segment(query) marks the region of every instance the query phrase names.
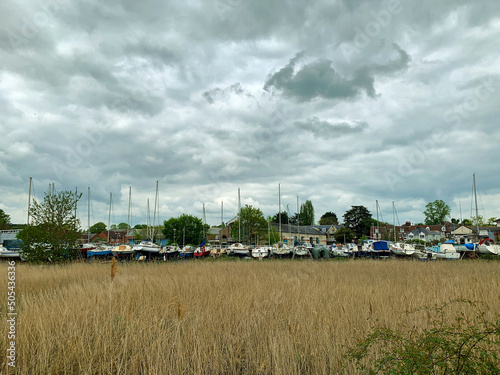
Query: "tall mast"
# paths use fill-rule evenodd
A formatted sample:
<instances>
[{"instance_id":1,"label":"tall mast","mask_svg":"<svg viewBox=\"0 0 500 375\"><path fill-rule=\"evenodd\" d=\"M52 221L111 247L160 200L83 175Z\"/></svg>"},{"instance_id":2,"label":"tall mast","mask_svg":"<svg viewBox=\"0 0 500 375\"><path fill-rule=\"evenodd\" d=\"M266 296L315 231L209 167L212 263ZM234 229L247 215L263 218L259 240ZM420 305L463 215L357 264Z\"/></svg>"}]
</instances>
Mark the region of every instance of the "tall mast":
<instances>
[{"instance_id":1,"label":"tall mast","mask_svg":"<svg viewBox=\"0 0 500 375\"><path fill-rule=\"evenodd\" d=\"M127 222L128 228L126 229L130 230L130 224L131 208L131 185L129 188L129 196L128 213L128 220Z\"/></svg>"},{"instance_id":2,"label":"tall mast","mask_svg":"<svg viewBox=\"0 0 500 375\"><path fill-rule=\"evenodd\" d=\"M110 221L111 211L112 197L112 193L110 193L110 202L108 218L108 245L110 242Z\"/></svg>"},{"instance_id":3,"label":"tall mast","mask_svg":"<svg viewBox=\"0 0 500 375\"><path fill-rule=\"evenodd\" d=\"M146 227L147 233L147 237L149 241L150 235L150 214L149 203L149 199L147 199L147 214L146 223L147 229Z\"/></svg>"},{"instance_id":4,"label":"tall mast","mask_svg":"<svg viewBox=\"0 0 500 375\"><path fill-rule=\"evenodd\" d=\"M221 225L225 224L224 223L223 214L223 201L221 201Z\"/></svg>"},{"instance_id":5,"label":"tall mast","mask_svg":"<svg viewBox=\"0 0 500 375\"><path fill-rule=\"evenodd\" d=\"M205 209L205 205L203 202L203 239L205 240L206 233L205 232L206 218Z\"/></svg>"},{"instance_id":6,"label":"tall mast","mask_svg":"<svg viewBox=\"0 0 500 375\"><path fill-rule=\"evenodd\" d=\"M478 216L477 196L476 191L475 172L473 175L474 197L475 197L475 202L476 220L476 227L478 239L479 241L479 228L478 224L479 224L478 218L479 214Z\"/></svg>"},{"instance_id":7,"label":"tall mast","mask_svg":"<svg viewBox=\"0 0 500 375\"><path fill-rule=\"evenodd\" d=\"M279 185L279 209L278 213L279 219L279 232L280 242L282 239L282 235L281 218L281 200L280 187L280 183Z\"/></svg>"},{"instance_id":8,"label":"tall mast","mask_svg":"<svg viewBox=\"0 0 500 375\"><path fill-rule=\"evenodd\" d=\"M378 200L376 200L376 204L377 220L377 231L376 236L378 241L379 239L379 215L378 217L379 211Z\"/></svg>"},{"instance_id":9,"label":"tall mast","mask_svg":"<svg viewBox=\"0 0 500 375\"><path fill-rule=\"evenodd\" d=\"M398 240L396 238L396 234L395 217L395 206L394 201L392 202L393 208L393 223L394 237L394 241Z\"/></svg>"},{"instance_id":10,"label":"tall mast","mask_svg":"<svg viewBox=\"0 0 500 375\"><path fill-rule=\"evenodd\" d=\"M291 231L291 225L289 211L289 206L287 203L287 213L289 225L289 231L290 241L292 236Z\"/></svg>"},{"instance_id":11,"label":"tall mast","mask_svg":"<svg viewBox=\"0 0 500 375\"><path fill-rule=\"evenodd\" d=\"M27 225L29 225L30 215L30 209L31 195L32 177L30 177L29 180L29 191L28 208L27 221Z\"/></svg>"},{"instance_id":12,"label":"tall mast","mask_svg":"<svg viewBox=\"0 0 500 375\"><path fill-rule=\"evenodd\" d=\"M88 188L88 222L87 239L87 243L90 243L90 185Z\"/></svg>"},{"instance_id":13,"label":"tall mast","mask_svg":"<svg viewBox=\"0 0 500 375\"><path fill-rule=\"evenodd\" d=\"M155 200L154 211L153 220L153 224L151 232L152 238L152 242L154 242L155 227L156 221L156 213L158 201L158 181L156 181L156 189ZM159 207L158 208L159 210Z\"/></svg>"},{"instance_id":14,"label":"tall mast","mask_svg":"<svg viewBox=\"0 0 500 375\"><path fill-rule=\"evenodd\" d=\"M240 188L238 188L238 224L239 222L238 228L239 232L238 233L238 241L240 244L241 240L241 207L240 192Z\"/></svg>"},{"instance_id":15,"label":"tall mast","mask_svg":"<svg viewBox=\"0 0 500 375\"><path fill-rule=\"evenodd\" d=\"M300 244L300 221L299 204L299 197L297 194L297 235L298 241Z\"/></svg>"}]
</instances>

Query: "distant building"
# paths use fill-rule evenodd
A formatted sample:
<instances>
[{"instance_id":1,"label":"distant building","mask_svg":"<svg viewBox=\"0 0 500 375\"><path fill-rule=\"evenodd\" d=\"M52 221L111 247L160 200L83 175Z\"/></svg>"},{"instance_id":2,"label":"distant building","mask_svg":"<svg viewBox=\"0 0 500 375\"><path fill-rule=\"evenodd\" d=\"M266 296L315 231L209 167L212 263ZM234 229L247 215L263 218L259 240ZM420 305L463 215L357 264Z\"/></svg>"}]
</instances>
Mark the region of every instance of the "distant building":
<instances>
[{"instance_id":1,"label":"distant building","mask_svg":"<svg viewBox=\"0 0 500 375\"><path fill-rule=\"evenodd\" d=\"M404 225L396 226L386 224L382 224L378 226L372 226L370 229L370 238L378 240L405 241L413 239L421 239L425 241L430 241L434 239L442 239L451 237L451 223L447 222L441 225L413 225L407 221Z\"/></svg>"},{"instance_id":2,"label":"distant building","mask_svg":"<svg viewBox=\"0 0 500 375\"><path fill-rule=\"evenodd\" d=\"M104 242L106 242L110 244L123 244L129 242L128 235L127 237L128 231L125 229L121 230L117 230L103 231L95 235L91 238L91 242L93 242L99 239ZM109 233L109 237L108 239L108 235Z\"/></svg>"},{"instance_id":3,"label":"distant building","mask_svg":"<svg viewBox=\"0 0 500 375\"><path fill-rule=\"evenodd\" d=\"M286 224L281 224L281 240L286 243L292 246L297 242L304 243L309 243L313 245L327 245L327 241L328 233L332 226L298 226ZM279 233L280 229L280 225L277 223L271 223L271 228L273 228Z\"/></svg>"}]
</instances>

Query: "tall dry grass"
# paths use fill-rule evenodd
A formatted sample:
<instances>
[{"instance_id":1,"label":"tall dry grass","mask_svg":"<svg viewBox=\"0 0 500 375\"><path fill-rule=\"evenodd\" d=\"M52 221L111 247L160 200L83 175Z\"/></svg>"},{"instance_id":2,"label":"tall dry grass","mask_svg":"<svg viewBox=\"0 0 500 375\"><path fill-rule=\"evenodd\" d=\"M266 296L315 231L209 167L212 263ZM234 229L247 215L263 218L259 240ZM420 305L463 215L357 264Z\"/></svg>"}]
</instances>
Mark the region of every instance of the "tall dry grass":
<instances>
[{"instance_id":1,"label":"tall dry grass","mask_svg":"<svg viewBox=\"0 0 500 375\"><path fill-rule=\"evenodd\" d=\"M358 260L342 262L326 261L210 262L202 261L150 264L118 264L110 276L110 264L73 264L62 266L45 266L17 265L17 368L9 371L2 357L1 373L23 374L227 374L246 373L253 374L356 373L353 367L341 368L347 347L353 345L377 322L396 328L407 318L402 312L424 306L432 306L457 298L483 302L487 318L495 318L500 312L500 263L474 261L441 262L367 261ZM5 316L7 290L6 265L1 265L0 272L1 312ZM6 318L1 320L0 351L6 353L7 333ZM415 326L425 329L428 323L424 315L413 317ZM468 314L472 312L465 310L459 313Z\"/></svg>"}]
</instances>

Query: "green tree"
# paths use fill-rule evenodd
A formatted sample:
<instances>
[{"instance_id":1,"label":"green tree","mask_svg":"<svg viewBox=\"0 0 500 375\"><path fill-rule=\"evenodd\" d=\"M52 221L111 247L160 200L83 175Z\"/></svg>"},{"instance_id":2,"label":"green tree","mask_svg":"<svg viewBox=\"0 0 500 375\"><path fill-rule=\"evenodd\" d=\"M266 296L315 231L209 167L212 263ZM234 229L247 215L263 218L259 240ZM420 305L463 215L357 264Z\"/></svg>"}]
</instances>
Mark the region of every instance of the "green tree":
<instances>
[{"instance_id":1,"label":"green tree","mask_svg":"<svg viewBox=\"0 0 500 375\"><path fill-rule=\"evenodd\" d=\"M299 220L300 218L300 225L314 225L315 221L314 216L314 208L312 202L308 200L307 199L305 203L301 204L300 211Z\"/></svg>"},{"instance_id":2,"label":"green tree","mask_svg":"<svg viewBox=\"0 0 500 375\"><path fill-rule=\"evenodd\" d=\"M250 205L245 205L241 210L239 219L234 222L232 226L232 238L238 238L240 232L248 245L254 242L256 236L264 238L267 234L268 227L268 223L265 218L261 210L253 207ZM241 223L241 233L240 230L240 221Z\"/></svg>"},{"instance_id":3,"label":"green tree","mask_svg":"<svg viewBox=\"0 0 500 375\"><path fill-rule=\"evenodd\" d=\"M326 212L326 213L322 215L319 221L319 224L322 225L338 225L338 219L336 214L332 212Z\"/></svg>"},{"instance_id":4,"label":"green tree","mask_svg":"<svg viewBox=\"0 0 500 375\"><path fill-rule=\"evenodd\" d=\"M134 229L146 229L147 227L147 225L145 224L136 224L134 227Z\"/></svg>"},{"instance_id":5,"label":"green tree","mask_svg":"<svg viewBox=\"0 0 500 375\"><path fill-rule=\"evenodd\" d=\"M106 231L107 227L105 223L101 222L99 222L93 225L89 228L90 233L100 233L104 231Z\"/></svg>"},{"instance_id":6,"label":"green tree","mask_svg":"<svg viewBox=\"0 0 500 375\"><path fill-rule=\"evenodd\" d=\"M343 216L344 220L344 226L350 229L355 232L357 239L364 235L369 237L370 233L370 228L373 222L372 216L366 207L362 206L351 206L351 209L346 212Z\"/></svg>"},{"instance_id":7,"label":"green tree","mask_svg":"<svg viewBox=\"0 0 500 375\"><path fill-rule=\"evenodd\" d=\"M472 226L473 224L471 220L469 219L463 219L462 224L462 225L467 226Z\"/></svg>"},{"instance_id":8,"label":"green tree","mask_svg":"<svg viewBox=\"0 0 500 375\"><path fill-rule=\"evenodd\" d=\"M130 226L126 223L121 223L117 225L117 229L128 229L129 227Z\"/></svg>"},{"instance_id":9,"label":"green tree","mask_svg":"<svg viewBox=\"0 0 500 375\"><path fill-rule=\"evenodd\" d=\"M7 214L1 209L0 210L0 230L10 229L11 225L10 218L11 217Z\"/></svg>"},{"instance_id":10,"label":"green tree","mask_svg":"<svg viewBox=\"0 0 500 375\"><path fill-rule=\"evenodd\" d=\"M76 243L80 236L79 229L80 224L78 219L75 215L75 208L82 195L72 192L65 191L56 193L46 193L42 202L33 201L30 210L30 225L26 226L17 236L22 242L22 249L26 260L36 262L45 262L49 261L54 262L70 259L80 254L78 252L70 250L76 246Z\"/></svg>"},{"instance_id":11,"label":"green tree","mask_svg":"<svg viewBox=\"0 0 500 375\"><path fill-rule=\"evenodd\" d=\"M284 212L281 212L281 223L284 224L288 224L289 222L289 220L288 215L286 211L282 211ZM271 223L279 223L280 219L279 212L272 217Z\"/></svg>"},{"instance_id":12,"label":"green tree","mask_svg":"<svg viewBox=\"0 0 500 375\"><path fill-rule=\"evenodd\" d=\"M350 243L354 238L356 234L350 229L345 227L342 227L334 233L334 237L337 243Z\"/></svg>"},{"instance_id":13,"label":"green tree","mask_svg":"<svg viewBox=\"0 0 500 375\"><path fill-rule=\"evenodd\" d=\"M162 232L169 241L171 243L175 242L179 244L183 244L183 239L186 246L188 244L196 246L203 242L204 225L201 219L191 215L183 214L177 218L171 218L167 221L164 221L164 227ZM208 233L209 226L205 224L205 233Z\"/></svg>"},{"instance_id":14,"label":"green tree","mask_svg":"<svg viewBox=\"0 0 500 375\"><path fill-rule=\"evenodd\" d=\"M478 214L478 218L474 217L471 219L473 227L474 226L484 226L485 224L483 216L479 215Z\"/></svg>"},{"instance_id":15,"label":"green tree","mask_svg":"<svg viewBox=\"0 0 500 375\"><path fill-rule=\"evenodd\" d=\"M445 202L441 200L437 200L428 203L425 207L424 213L425 217L425 225L438 225L445 221L449 217L451 210L449 206Z\"/></svg>"},{"instance_id":16,"label":"green tree","mask_svg":"<svg viewBox=\"0 0 500 375\"><path fill-rule=\"evenodd\" d=\"M495 222L496 218L494 217L490 217L492 218L489 218L486 224L488 226L495 226L496 224Z\"/></svg>"},{"instance_id":17,"label":"green tree","mask_svg":"<svg viewBox=\"0 0 500 375\"><path fill-rule=\"evenodd\" d=\"M269 231L266 235L265 240L266 238L266 245L270 243L271 245L279 242L280 241L280 237L278 232L275 227L271 227Z\"/></svg>"},{"instance_id":18,"label":"green tree","mask_svg":"<svg viewBox=\"0 0 500 375\"><path fill-rule=\"evenodd\" d=\"M299 225L299 215L300 217L299 213L295 213L294 215L289 217L289 220L290 224L295 225Z\"/></svg>"}]
</instances>

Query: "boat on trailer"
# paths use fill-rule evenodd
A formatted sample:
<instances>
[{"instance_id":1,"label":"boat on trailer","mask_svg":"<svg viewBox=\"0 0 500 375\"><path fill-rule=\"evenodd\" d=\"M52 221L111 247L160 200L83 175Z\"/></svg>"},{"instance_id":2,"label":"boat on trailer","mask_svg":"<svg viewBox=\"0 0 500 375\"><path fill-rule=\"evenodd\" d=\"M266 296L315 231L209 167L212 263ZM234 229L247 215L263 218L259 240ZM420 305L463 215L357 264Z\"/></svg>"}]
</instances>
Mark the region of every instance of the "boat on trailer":
<instances>
[{"instance_id":1,"label":"boat on trailer","mask_svg":"<svg viewBox=\"0 0 500 375\"><path fill-rule=\"evenodd\" d=\"M112 249L112 255L120 257L131 256L134 252L133 248L129 245L125 244L120 244Z\"/></svg>"},{"instance_id":2,"label":"boat on trailer","mask_svg":"<svg viewBox=\"0 0 500 375\"><path fill-rule=\"evenodd\" d=\"M17 250L9 249L0 244L0 258L20 258L21 256L21 250Z\"/></svg>"},{"instance_id":3,"label":"boat on trailer","mask_svg":"<svg viewBox=\"0 0 500 375\"><path fill-rule=\"evenodd\" d=\"M248 256L250 255L250 251L248 247L240 243L236 243L231 245L230 245L227 252L228 252L229 255L244 256Z\"/></svg>"},{"instance_id":4,"label":"boat on trailer","mask_svg":"<svg viewBox=\"0 0 500 375\"><path fill-rule=\"evenodd\" d=\"M393 254L397 256L410 256L414 254L416 250L413 244L403 243L395 242L397 243L393 243L390 245L390 249Z\"/></svg>"},{"instance_id":5,"label":"boat on trailer","mask_svg":"<svg viewBox=\"0 0 500 375\"><path fill-rule=\"evenodd\" d=\"M373 241L371 252L372 256L377 257L387 257L391 256L391 251L389 247L389 243L386 241L375 241L374 243Z\"/></svg>"},{"instance_id":6,"label":"boat on trailer","mask_svg":"<svg viewBox=\"0 0 500 375\"><path fill-rule=\"evenodd\" d=\"M500 255L500 245L496 244L495 244L493 240L489 238L485 239L483 239L478 243L477 247L477 251L479 254Z\"/></svg>"},{"instance_id":7,"label":"boat on trailer","mask_svg":"<svg viewBox=\"0 0 500 375\"><path fill-rule=\"evenodd\" d=\"M261 259L265 257L268 257L271 249L270 248L266 246L261 246L263 247L259 247L252 249L251 254L253 258Z\"/></svg>"}]
</instances>

